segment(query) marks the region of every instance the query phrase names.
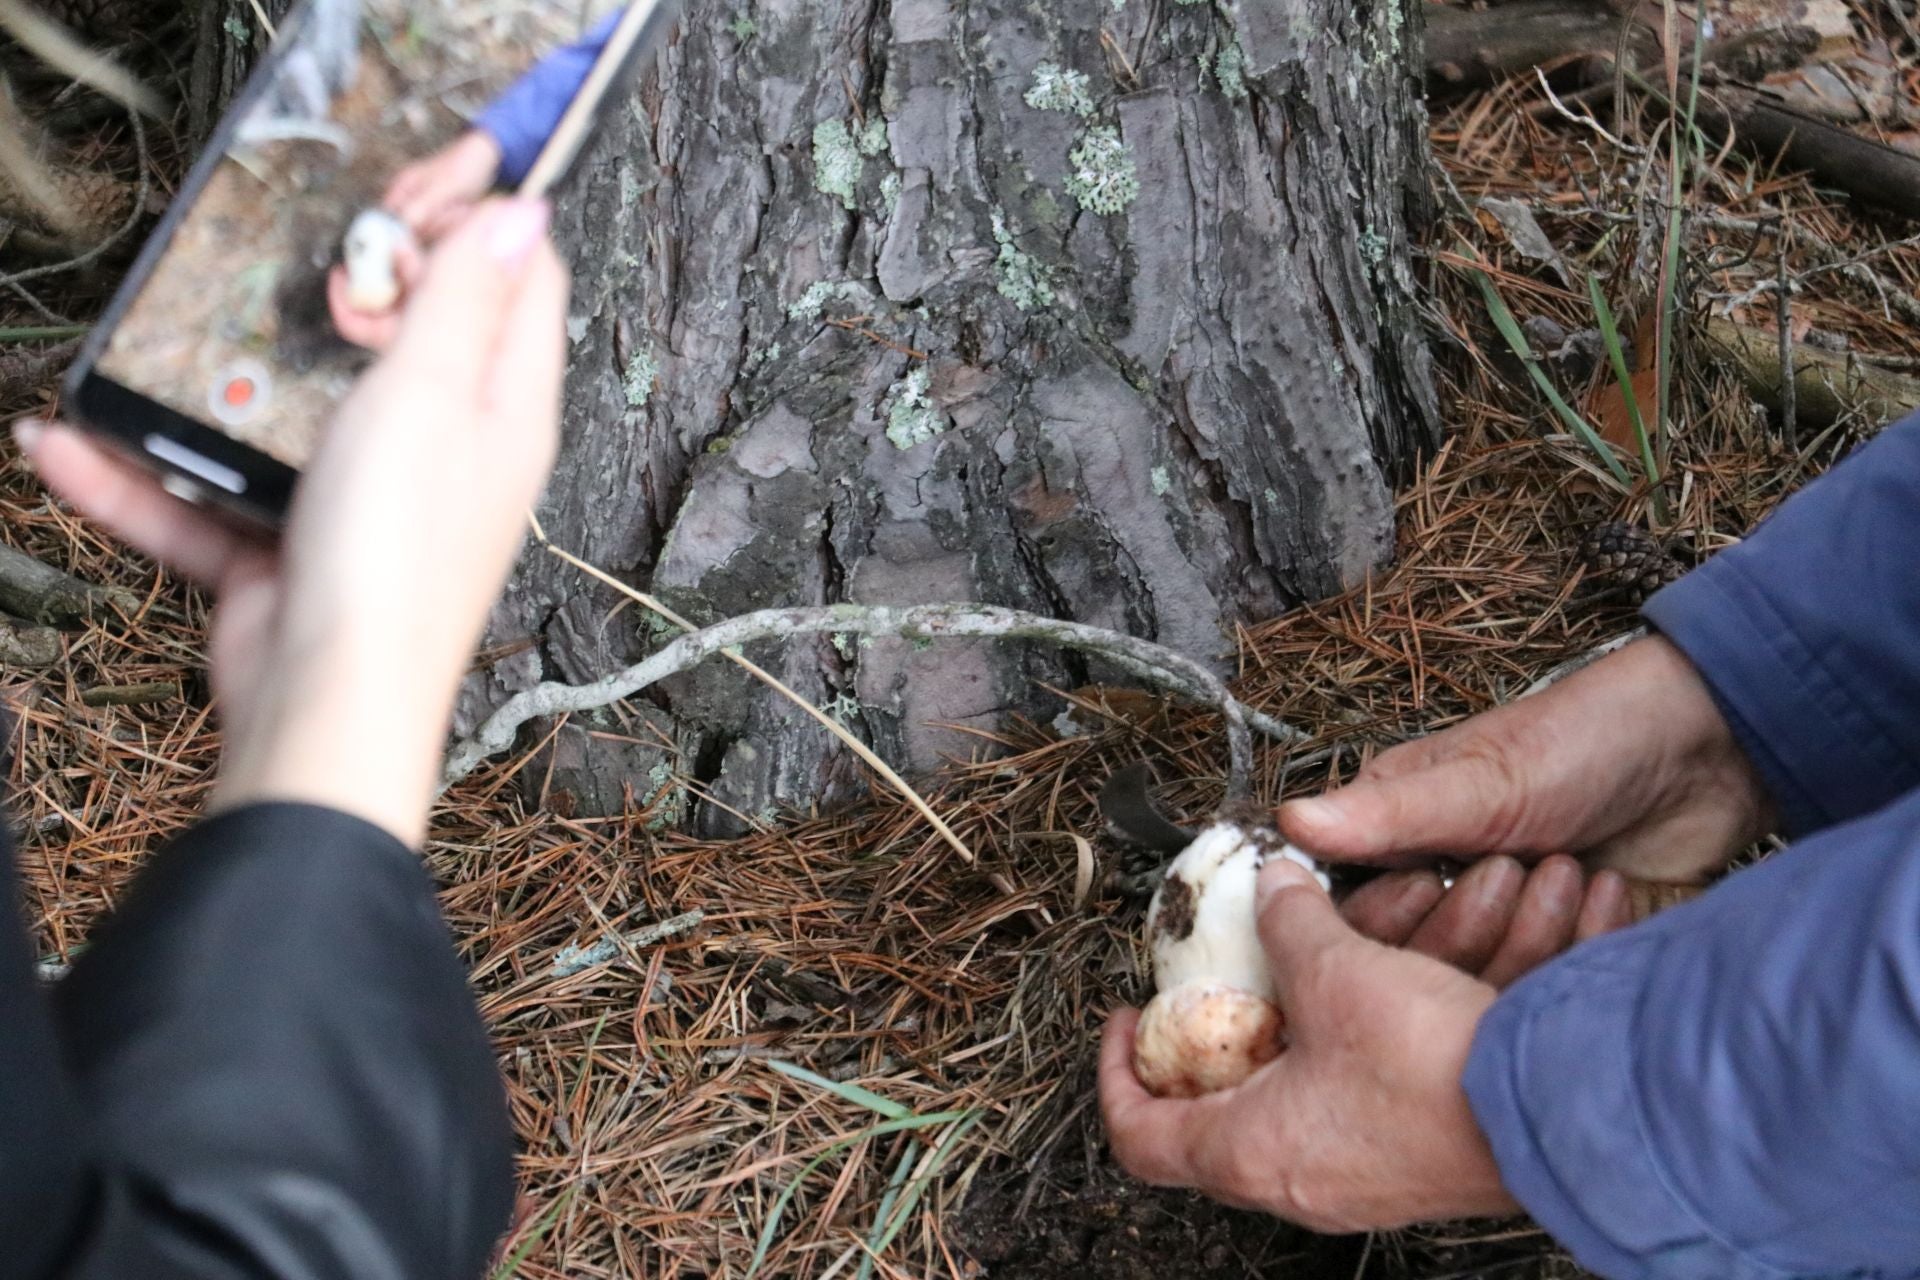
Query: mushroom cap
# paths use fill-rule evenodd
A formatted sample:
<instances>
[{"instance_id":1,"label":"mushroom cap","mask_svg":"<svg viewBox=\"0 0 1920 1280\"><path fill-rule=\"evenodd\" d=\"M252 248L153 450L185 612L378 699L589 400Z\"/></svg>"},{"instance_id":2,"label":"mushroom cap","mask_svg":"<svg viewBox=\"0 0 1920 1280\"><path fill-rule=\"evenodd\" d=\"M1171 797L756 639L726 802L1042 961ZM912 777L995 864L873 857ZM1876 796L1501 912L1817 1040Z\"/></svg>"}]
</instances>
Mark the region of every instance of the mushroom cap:
<instances>
[{"instance_id":1,"label":"mushroom cap","mask_svg":"<svg viewBox=\"0 0 1920 1280\"><path fill-rule=\"evenodd\" d=\"M1155 1096L1189 1098L1237 1086L1285 1048L1284 1019L1272 1001L1245 990L1215 982L1195 981L1164 989L1148 1004L1137 1027L1134 1048L1134 1070L1141 1083Z\"/></svg>"},{"instance_id":2,"label":"mushroom cap","mask_svg":"<svg viewBox=\"0 0 1920 1280\"><path fill-rule=\"evenodd\" d=\"M349 302L358 310L377 313L391 309L401 292L394 262L402 246L412 243L414 236L406 223L384 209L365 209L354 218L345 236L342 256L347 270Z\"/></svg>"},{"instance_id":3,"label":"mushroom cap","mask_svg":"<svg viewBox=\"0 0 1920 1280\"><path fill-rule=\"evenodd\" d=\"M1156 986L1162 992L1192 981L1218 982L1270 1000L1274 994L1269 965L1257 932L1255 892L1260 867L1266 859L1278 857L1296 861L1327 881L1311 858L1281 841L1272 830L1219 821L1201 832L1171 863L1148 911L1148 929Z\"/></svg>"}]
</instances>

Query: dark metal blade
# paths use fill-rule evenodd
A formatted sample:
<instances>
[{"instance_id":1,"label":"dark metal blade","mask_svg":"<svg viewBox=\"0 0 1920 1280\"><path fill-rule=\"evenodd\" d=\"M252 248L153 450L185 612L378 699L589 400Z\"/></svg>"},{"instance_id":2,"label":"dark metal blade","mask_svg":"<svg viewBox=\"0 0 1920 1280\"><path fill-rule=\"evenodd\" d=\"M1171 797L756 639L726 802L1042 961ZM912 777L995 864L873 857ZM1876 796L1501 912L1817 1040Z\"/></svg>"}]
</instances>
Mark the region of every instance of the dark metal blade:
<instances>
[{"instance_id":1,"label":"dark metal blade","mask_svg":"<svg viewBox=\"0 0 1920 1280\"><path fill-rule=\"evenodd\" d=\"M1142 845L1167 854L1177 853L1193 841L1197 833L1172 822L1154 805L1150 789L1154 780L1150 764L1142 761L1117 771L1102 786L1097 800L1103 816L1121 835Z\"/></svg>"}]
</instances>

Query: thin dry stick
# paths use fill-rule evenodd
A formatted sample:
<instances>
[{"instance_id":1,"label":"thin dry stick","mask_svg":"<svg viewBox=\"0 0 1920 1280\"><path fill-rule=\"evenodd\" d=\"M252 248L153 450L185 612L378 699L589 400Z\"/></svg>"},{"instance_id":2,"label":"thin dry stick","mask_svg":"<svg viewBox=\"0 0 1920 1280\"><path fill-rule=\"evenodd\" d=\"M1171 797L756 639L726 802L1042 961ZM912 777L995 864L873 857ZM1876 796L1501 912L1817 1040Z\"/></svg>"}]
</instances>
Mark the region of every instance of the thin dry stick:
<instances>
[{"instance_id":1,"label":"thin dry stick","mask_svg":"<svg viewBox=\"0 0 1920 1280\"><path fill-rule=\"evenodd\" d=\"M602 99L655 15L668 6L671 0L634 0L619 20L584 83L577 92L519 189L519 194L532 200L544 197L574 159L600 109Z\"/></svg>"},{"instance_id":2,"label":"thin dry stick","mask_svg":"<svg viewBox=\"0 0 1920 1280\"><path fill-rule=\"evenodd\" d=\"M1777 282L1776 313L1781 366L1781 415L1783 436L1788 448L1797 453L1799 448L1791 304L1792 285L1788 263L1788 235L1780 234L1777 245Z\"/></svg>"},{"instance_id":3,"label":"thin dry stick","mask_svg":"<svg viewBox=\"0 0 1920 1280\"><path fill-rule=\"evenodd\" d=\"M274 24L264 9L260 0L249 0L252 9L263 31L271 42L279 38Z\"/></svg>"},{"instance_id":4,"label":"thin dry stick","mask_svg":"<svg viewBox=\"0 0 1920 1280\"><path fill-rule=\"evenodd\" d=\"M19 0L0 0L0 29L59 72L69 76L113 100L157 120L164 115L159 97L112 59L86 46L59 24Z\"/></svg>"},{"instance_id":5,"label":"thin dry stick","mask_svg":"<svg viewBox=\"0 0 1920 1280\"><path fill-rule=\"evenodd\" d=\"M739 653L729 652L726 656L811 716L885 779L925 817L939 835L970 867L978 861L970 848L918 792L859 739L779 679ZM534 535L544 548L563 561L621 592L689 633L698 633L693 625L661 601L634 588L551 543L537 519L529 513ZM448 784L465 775L487 755L510 744L521 723L543 712L529 711L508 727L503 724L504 740L486 750L476 746L508 710L539 689L519 694L491 716L468 742L458 745L450 756L445 775ZM996 876L995 885L1011 893L1012 886ZM610 698L597 705L605 705L619 698Z\"/></svg>"}]
</instances>

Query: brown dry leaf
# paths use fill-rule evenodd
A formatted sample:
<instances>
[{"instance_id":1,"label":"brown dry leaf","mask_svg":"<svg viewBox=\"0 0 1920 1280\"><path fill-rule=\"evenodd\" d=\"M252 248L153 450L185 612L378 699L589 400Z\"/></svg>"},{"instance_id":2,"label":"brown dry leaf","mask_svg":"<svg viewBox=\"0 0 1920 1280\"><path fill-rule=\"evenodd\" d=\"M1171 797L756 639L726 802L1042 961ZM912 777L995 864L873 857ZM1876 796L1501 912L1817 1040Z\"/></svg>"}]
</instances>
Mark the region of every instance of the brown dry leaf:
<instances>
[{"instance_id":1,"label":"brown dry leaf","mask_svg":"<svg viewBox=\"0 0 1920 1280\"><path fill-rule=\"evenodd\" d=\"M1603 380L1591 397L1586 410L1603 439L1637 458L1639 446L1625 394L1608 360L1603 365ZM1631 372L1629 382L1643 424L1651 431L1657 415L1658 395L1657 367L1650 361L1642 360L1640 368ZM1630 354L1653 351L1656 334L1650 319L1643 319L1628 340Z\"/></svg>"}]
</instances>

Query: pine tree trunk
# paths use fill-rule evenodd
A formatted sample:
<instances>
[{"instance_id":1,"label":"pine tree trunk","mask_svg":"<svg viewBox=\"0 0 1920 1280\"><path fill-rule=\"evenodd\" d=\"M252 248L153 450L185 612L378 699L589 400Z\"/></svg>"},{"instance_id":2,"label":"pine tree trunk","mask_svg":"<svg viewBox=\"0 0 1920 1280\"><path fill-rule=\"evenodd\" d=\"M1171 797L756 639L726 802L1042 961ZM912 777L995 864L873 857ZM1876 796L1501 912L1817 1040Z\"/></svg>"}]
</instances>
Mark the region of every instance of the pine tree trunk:
<instances>
[{"instance_id":1,"label":"pine tree trunk","mask_svg":"<svg viewBox=\"0 0 1920 1280\"><path fill-rule=\"evenodd\" d=\"M257 8L253 0L191 0L195 26L194 55L188 74L188 133L198 144L208 140L231 101L241 91L255 63L268 47L267 33L261 29L259 15L264 13L270 22L279 22L293 6L294 0L259 0Z\"/></svg>"},{"instance_id":2,"label":"pine tree trunk","mask_svg":"<svg viewBox=\"0 0 1920 1280\"><path fill-rule=\"evenodd\" d=\"M1408 223L1426 183L1415 0L1222 0L1217 6L1152 0L779 0L750 5L691 0L678 38L603 132L560 204L557 226L576 263L564 455L539 515L554 542L659 593L701 623L773 605L984 600L1124 630L1217 663L1229 655L1231 628L1349 585L1391 553L1391 480L1434 435L1436 415L1409 264ZM655 797L669 770L703 783L702 826L844 795L856 778L827 735L726 663L661 689L654 706L562 734L555 759L526 774L594 810ZM1015 712L1047 714L1042 688L1100 676L1068 654L985 644L801 640L750 654L844 720L892 761L918 771L981 749L977 735ZM495 621L496 641L532 640L468 690L467 718L538 678L589 679L633 660L652 640L649 620L551 557L531 555Z\"/></svg>"}]
</instances>

